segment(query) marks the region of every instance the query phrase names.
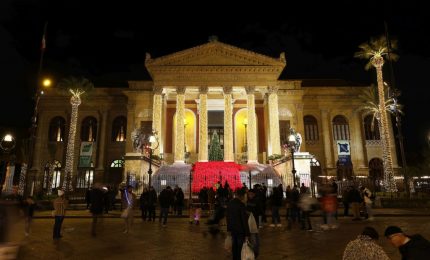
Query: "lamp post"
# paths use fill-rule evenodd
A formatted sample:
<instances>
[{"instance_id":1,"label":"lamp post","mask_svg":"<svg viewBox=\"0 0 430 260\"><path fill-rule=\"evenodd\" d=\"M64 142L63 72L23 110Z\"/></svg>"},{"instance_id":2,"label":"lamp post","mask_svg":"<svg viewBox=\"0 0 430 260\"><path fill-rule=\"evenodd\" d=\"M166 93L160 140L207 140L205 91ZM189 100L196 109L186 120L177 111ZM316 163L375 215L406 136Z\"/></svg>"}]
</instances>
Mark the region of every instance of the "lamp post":
<instances>
[{"instance_id":1,"label":"lamp post","mask_svg":"<svg viewBox=\"0 0 430 260\"><path fill-rule=\"evenodd\" d=\"M6 164L6 168L5 185L4 183L5 189L5 193L8 194L12 193L13 181L13 177L15 168L14 165L13 158L8 158L7 161L9 161L11 165ZM10 134L6 134L2 139L0 143L0 147L3 152L9 157L9 153L15 148L16 142L14 137Z\"/></svg>"},{"instance_id":2,"label":"lamp post","mask_svg":"<svg viewBox=\"0 0 430 260\"><path fill-rule=\"evenodd\" d=\"M149 138L149 143L146 148L149 150L149 164L148 175L149 177L148 184L150 188L151 186L152 166L152 159L153 151L158 148L159 144L158 139L156 136L157 133L154 130Z\"/></svg>"},{"instance_id":3,"label":"lamp post","mask_svg":"<svg viewBox=\"0 0 430 260\"><path fill-rule=\"evenodd\" d=\"M294 154L297 148L298 142L297 144L296 137L296 133L294 129L292 128L290 128L290 134L288 138L288 141L287 146L289 149L291 153L292 157L292 167L293 181L293 185L297 185L296 180L296 171L295 167Z\"/></svg>"}]
</instances>

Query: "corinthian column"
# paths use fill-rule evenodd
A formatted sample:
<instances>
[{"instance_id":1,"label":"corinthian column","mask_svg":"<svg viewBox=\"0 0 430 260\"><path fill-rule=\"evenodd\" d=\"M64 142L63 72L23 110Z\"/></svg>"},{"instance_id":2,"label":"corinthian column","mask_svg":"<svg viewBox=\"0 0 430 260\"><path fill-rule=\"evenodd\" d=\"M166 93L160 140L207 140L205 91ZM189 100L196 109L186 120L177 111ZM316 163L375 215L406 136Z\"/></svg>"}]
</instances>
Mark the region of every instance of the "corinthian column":
<instances>
[{"instance_id":1,"label":"corinthian column","mask_svg":"<svg viewBox=\"0 0 430 260\"><path fill-rule=\"evenodd\" d=\"M185 146L184 147L185 134L184 129L185 107L185 92L186 88L184 87L177 87L176 90L177 94L176 109L176 131L175 150L174 159L175 163L184 163L184 152Z\"/></svg>"},{"instance_id":2,"label":"corinthian column","mask_svg":"<svg viewBox=\"0 0 430 260\"><path fill-rule=\"evenodd\" d=\"M277 96L278 86L269 86L268 89L268 101L269 123L269 147L268 151L269 155L276 154L281 154L280 139L279 123L278 100L278 94Z\"/></svg>"},{"instance_id":3,"label":"corinthian column","mask_svg":"<svg viewBox=\"0 0 430 260\"><path fill-rule=\"evenodd\" d=\"M356 168L364 168L367 166L365 162L363 147L363 141L361 127L361 118L360 113L354 112L353 115L352 113L353 117L352 123L354 128L354 135L351 141L351 147L354 147L354 153L352 153L352 157L354 164L354 165L359 166Z\"/></svg>"},{"instance_id":4,"label":"corinthian column","mask_svg":"<svg viewBox=\"0 0 430 260\"><path fill-rule=\"evenodd\" d=\"M199 97L200 100L199 107L199 149L198 160L201 162L207 162L208 160L208 132L207 103L207 99L208 87L200 87L199 92L200 90Z\"/></svg>"},{"instance_id":5,"label":"corinthian column","mask_svg":"<svg viewBox=\"0 0 430 260\"><path fill-rule=\"evenodd\" d=\"M153 103L153 107L152 112L153 110L152 123L152 128L158 135L159 139L162 135L162 128L161 130L162 124L162 94L163 88L159 86L154 86L153 90L154 92ZM158 155L160 154L160 148L162 145L161 141L160 144L153 152L153 154Z\"/></svg>"},{"instance_id":6,"label":"corinthian column","mask_svg":"<svg viewBox=\"0 0 430 260\"><path fill-rule=\"evenodd\" d=\"M330 136L330 125L331 123L328 111L324 110L321 111L322 132L324 146L325 160L325 167L328 168L332 168L333 166L332 144Z\"/></svg>"},{"instance_id":7,"label":"corinthian column","mask_svg":"<svg viewBox=\"0 0 430 260\"><path fill-rule=\"evenodd\" d=\"M233 144L233 138L232 115L232 89L234 89L230 86L228 87L223 87L224 95L224 103L225 107L224 112L224 161L229 162L230 162L234 161Z\"/></svg>"},{"instance_id":8,"label":"corinthian column","mask_svg":"<svg viewBox=\"0 0 430 260\"><path fill-rule=\"evenodd\" d=\"M251 163L258 163L257 152L257 134L256 136L257 131L256 127L257 127L256 121L255 108L255 98L254 94L255 90L255 87L251 86L247 86L249 87L245 87L246 92L247 92L248 122L247 140L248 154L248 164Z\"/></svg>"}]
</instances>

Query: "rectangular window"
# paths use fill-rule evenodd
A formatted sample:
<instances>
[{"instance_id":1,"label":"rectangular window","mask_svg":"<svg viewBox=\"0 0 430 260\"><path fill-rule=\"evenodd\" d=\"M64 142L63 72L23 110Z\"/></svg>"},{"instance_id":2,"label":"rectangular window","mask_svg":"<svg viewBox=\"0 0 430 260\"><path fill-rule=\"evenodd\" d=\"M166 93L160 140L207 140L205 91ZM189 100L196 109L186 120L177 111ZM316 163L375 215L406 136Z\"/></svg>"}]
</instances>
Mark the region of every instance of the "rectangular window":
<instances>
[{"instance_id":1,"label":"rectangular window","mask_svg":"<svg viewBox=\"0 0 430 260\"><path fill-rule=\"evenodd\" d=\"M290 131L289 133L290 127L290 121L288 120L279 120L280 138L281 145L285 144L288 142L288 138Z\"/></svg>"}]
</instances>

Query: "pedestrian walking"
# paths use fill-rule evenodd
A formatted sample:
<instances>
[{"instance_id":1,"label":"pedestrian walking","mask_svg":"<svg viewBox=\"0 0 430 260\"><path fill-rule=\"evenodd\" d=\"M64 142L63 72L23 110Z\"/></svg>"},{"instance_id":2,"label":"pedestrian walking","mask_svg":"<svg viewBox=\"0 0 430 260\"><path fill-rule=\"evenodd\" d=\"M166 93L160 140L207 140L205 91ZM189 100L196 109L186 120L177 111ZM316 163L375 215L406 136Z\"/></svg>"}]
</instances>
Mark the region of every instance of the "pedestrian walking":
<instances>
[{"instance_id":1,"label":"pedestrian walking","mask_svg":"<svg viewBox=\"0 0 430 260\"><path fill-rule=\"evenodd\" d=\"M362 194L364 205L365 203L366 213L366 218L369 220L373 220L373 213L372 206L373 202L371 199L372 193L368 188L362 187L360 189Z\"/></svg>"},{"instance_id":2,"label":"pedestrian walking","mask_svg":"<svg viewBox=\"0 0 430 260\"><path fill-rule=\"evenodd\" d=\"M159 222L162 223L163 227L166 227L169 210L169 208L172 204L173 206L173 191L172 191L170 186L167 186L167 187L163 189L159 196L160 211Z\"/></svg>"},{"instance_id":3,"label":"pedestrian walking","mask_svg":"<svg viewBox=\"0 0 430 260\"><path fill-rule=\"evenodd\" d=\"M85 197L86 205L86 209L89 209L91 202L91 192L92 188L90 186L90 188L86 190Z\"/></svg>"},{"instance_id":4,"label":"pedestrian walking","mask_svg":"<svg viewBox=\"0 0 430 260\"><path fill-rule=\"evenodd\" d=\"M140 201L141 217L143 221L147 221L146 220L148 216L148 207L149 189L148 191L147 187L144 187L140 197Z\"/></svg>"},{"instance_id":5,"label":"pedestrian walking","mask_svg":"<svg viewBox=\"0 0 430 260\"><path fill-rule=\"evenodd\" d=\"M410 260L427 259L430 255L430 242L420 235L419 234L411 235L406 235L399 227L395 226L390 226L386 228L384 233L385 237L389 240L392 245L398 248L400 253L402 256L402 260Z\"/></svg>"},{"instance_id":6,"label":"pedestrian walking","mask_svg":"<svg viewBox=\"0 0 430 260\"><path fill-rule=\"evenodd\" d=\"M92 215L92 221L91 234L92 236L96 236L96 228L98 220L98 219L102 217L103 213L104 201L105 195L101 185L98 183L96 183L91 191L91 196L90 194L91 202L90 211Z\"/></svg>"},{"instance_id":7,"label":"pedestrian walking","mask_svg":"<svg viewBox=\"0 0 430 260\"><path fill-rule=\"evenodd\" d=\"M349 242L346 247L343 254L343 260L388 260L390 259L380 245L377 244L377 239L378 241L379 236L378 232L372 227L365 227L360 235L354 240Z\"/></svg>"},{"instance_id":8,"label":"pedestrian walking","mask_svg":"<svg viewBox=\"0 0 430 260\"><path fill-rule=\"evenodd\" d=\"M61 232L62 224L66 213L66 209L68 206L68 201L65 197L65 192L62 190L58 190L58 197L53 201L53 205L54 209L53 213L55 220L53 230L53 239L56 240L61 238L62 237Z\"/></svg>"},{"instance_id":9,"label":"pedestrian walking","mask_svg":"<svg viewBox=\"0 0 430 260\"><path fill-rule=\"evenodd\" d=\"M302 213L301 224L301 229L304 230L312 231L313 230L310 218L310 215L313 209L318 203L316 199L312 197L310 192L309 189L306 193L302 194L300 194L300 198L299 203L298 205ZM307 223L307 228L306 226Z\"/></svg>"},{"instance_id":10,"label":"pedestrian walking","mask_svg":"<svg viewBox=\"0 0 430 260\"><path fill-rule=\"evenodd\" d=\"M149 191L147 204L148 212L148 221L151 221L155 222L155 213L157 202L157 194L153 186L150 186Z\"/></svg>"},{"instance_id":11,"label":"pedestrian walking","mask_svg":"<svg viewBox=\"0 0 430 260\"><path fill-rule=\"evenodd\" d=\"M31 224L33 219L34 214L35 202L32 196L29 196L25 201L24 209L25 221L25 236L29 236Z\"/></svg>"},{"instance_id":12,"label":"pedestrian walking","mask_svg":"<svg viewBox=\"0 0 430 260\"><path fill-rule=\"evenodd\" d=\"M124 192L122 204L124 209L121 215L125 222L125 230L122 232L126 234L129 233L133 224L133 220L134 216L133 208L136 200L136 196L132 191L132 187L130 184L125 191L124 189Z\"/></svg>"},{"instance_id":13,"label":"pedestrian walking","mask_svg":"<svg viewBox=\"0 0 430 260\"><path fill-rule=\"evenodd\" d=\"M233 260L240 260L242 247L247 238L250 236L250 232L248 222L248 218L244 201L245 194L244 194L242 189L237 189L235 193L235 197L228 203L226 211L227 223L227 231L230 232L232 239L232 252Z\"/></svg>"}]
</instances>

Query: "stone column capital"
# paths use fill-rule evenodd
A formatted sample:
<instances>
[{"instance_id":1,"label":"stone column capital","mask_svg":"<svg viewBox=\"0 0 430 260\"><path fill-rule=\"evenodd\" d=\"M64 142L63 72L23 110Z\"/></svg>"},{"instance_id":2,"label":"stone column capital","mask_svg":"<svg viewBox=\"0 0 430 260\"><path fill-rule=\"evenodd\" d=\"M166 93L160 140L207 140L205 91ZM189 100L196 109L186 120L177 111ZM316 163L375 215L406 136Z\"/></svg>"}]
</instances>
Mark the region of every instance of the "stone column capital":
<instances>
[{"instance_id":1,"label":"stone column capital","mask_svg":"<svg viewBox=\"0 0 430 260\"><path fill-rule=\"evenodd\" d=\"M268 94L277 94L277 93L279 89L279 87L277 86L268 86L267 88Z\"/></svg>"},{"instance_id":2,"label":"stone column capital","mask_svg":"<svg viewBox=\"0 0 430 260\"><path fill-rule=\"evenodd\" d=\"M181 95L185 94L186 89L187 88L182 86L180 87L176 87L176 90L177 94L183 94Z\"/></svg>"},{"instance_id":3,"label":"stone column capital","mask_svg":"<svg viewBox=\"0 0 430 260\"><path fill-rule=\"evenodd\" d=\"M200 93L198 94L207 94L209 89L207 86L201 86L199 87L199 91Z\"/></svg>"},{"instance_id":4,"label":"stone column capital","mask_svg":"<svg viewBox=\"0 0 430 260\"><path fill-rule=\"evenodd\" d=\"M163 91L164 88L161 86L154 86L153 89L154 94L158 94L161 95Z\"/></svg>"},{"instance_id":5,"label":"stone column capital","mask_svg":"<svg viewBox=\"0 0 430 260\"><path fill-rule=\"evenodd\" d=\"M255 92L255 86L246 86L245 89L246 93L249 94L254 94Z\"/></svg>"},{"instance_id":6,"label":"stone column capital","mask_svg":"<svg viewBox=\"0 0 430 260\"><path fill-rule=\"evenodd\" d=\"M224 94L231 94L233 90L233 87L231 86L224 86L223 89Z\"/></svg>"}]
</instances>

